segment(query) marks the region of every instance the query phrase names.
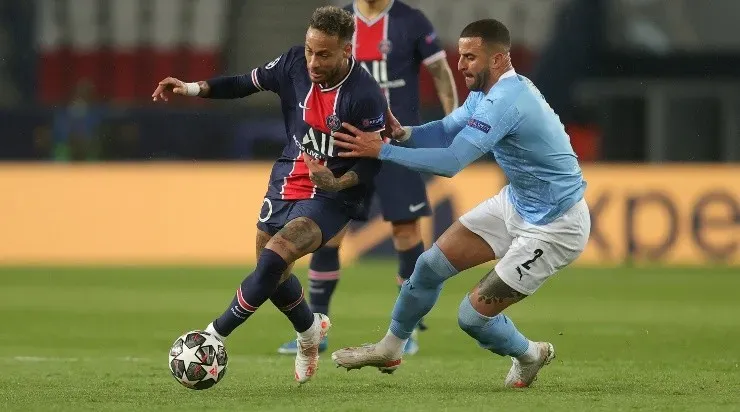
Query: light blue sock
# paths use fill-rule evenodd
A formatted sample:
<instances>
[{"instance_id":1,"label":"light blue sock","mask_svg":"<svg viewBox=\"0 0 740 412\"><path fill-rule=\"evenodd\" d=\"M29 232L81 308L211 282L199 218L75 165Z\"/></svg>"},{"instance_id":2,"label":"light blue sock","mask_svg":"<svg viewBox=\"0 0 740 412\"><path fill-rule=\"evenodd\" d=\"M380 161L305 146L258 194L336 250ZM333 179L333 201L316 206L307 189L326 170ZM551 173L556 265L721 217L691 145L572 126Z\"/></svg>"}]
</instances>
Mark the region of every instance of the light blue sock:
<instances>
[{"instance_id":1,"label":"light blue sock","mask_svg":"<svg viewBox=\"0 0 740 412\"><path fill-rule=\"evenodd\" d=\"M459 307L458 318L459 326L469 335L478 341L480 346L492 352L502 356L507 356L518 357L525 353L528 347L529 341L516 328L511 319L501 313L493 317L488 317L477 312L470 302L466 294Z\"/></svg>"},{"instance_id":2,"label":"light blue sock","mask_svg":"<svg viewBox=\"0 0 740 412\"><path fill-rule=\"evenodd\" d=\"M392 334L401 339L408 339L418 323L431 309L437 301L442 288L443 282L458 273L435 243L431 248L421 254L416 263L413 273L410 278L403 283L392 313L392 319L389 329Z\"/></svg>"}]
</instances>

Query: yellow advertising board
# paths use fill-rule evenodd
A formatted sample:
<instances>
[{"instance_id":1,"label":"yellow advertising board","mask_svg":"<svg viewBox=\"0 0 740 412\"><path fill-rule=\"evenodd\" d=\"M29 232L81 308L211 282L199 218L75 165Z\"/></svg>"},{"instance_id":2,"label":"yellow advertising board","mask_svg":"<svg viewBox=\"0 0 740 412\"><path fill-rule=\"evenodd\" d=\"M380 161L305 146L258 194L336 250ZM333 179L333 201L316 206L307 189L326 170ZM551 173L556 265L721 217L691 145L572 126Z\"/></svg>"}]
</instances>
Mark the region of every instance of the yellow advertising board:
<instances>
[{"instance_id":1,"label":"yellow advertising board","mask_svg":"<svg viewBox=\"0 0 740 412\"><path fill-rule=\"evenodd\" d=\"M256 219L266 187L270 164L153 163L149 164L57 165L0 165L0 265L41 264L62 265L107 264L122 265L173 264L181 265L250 264L255 260L254 244ZM592 265L616 265L631 261L676 264L740 263L740 167L708 165L675 166L621 165L592 165L583 167L588 186L586 197L592 212L592 235L586 250L577 263ZM506 182L499 169L492 164L470 167L451 179L435 178L428 183L429 198L434 205L449 201L454 216L458 216L499 191ZM378 216L350 234L343 248L342 260L355 260L390 236L390 226ZM450 225L450 219L437 216L423 220L423 232L428 245L434 234Z\"/></svg>"}]
</instances>

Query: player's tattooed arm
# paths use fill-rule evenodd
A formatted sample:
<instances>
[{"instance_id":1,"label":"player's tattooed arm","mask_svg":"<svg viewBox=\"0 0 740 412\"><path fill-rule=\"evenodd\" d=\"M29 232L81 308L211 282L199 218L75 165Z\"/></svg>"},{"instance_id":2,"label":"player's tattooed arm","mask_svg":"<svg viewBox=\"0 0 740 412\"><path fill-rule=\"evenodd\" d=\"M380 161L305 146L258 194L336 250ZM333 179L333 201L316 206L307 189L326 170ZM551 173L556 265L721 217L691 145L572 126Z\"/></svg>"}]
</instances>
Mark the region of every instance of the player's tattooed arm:
<instances>
[{"instance_id":1,"label":"player's tattooed arm","mask_svg":"<svg viewBox=\"0 0 740 412\"><path fill-rule=\"evenodd\" d=\"M359 183L359 176L353 171L349 171L340 177L339 178L335 178L332 172L328 169L311 174L311 180L318 187L324 190L332 192L337 192L354 186Z\"/></svg>"},{"instance_id":2,"label":"player's tattooed arm","mask_svg":"<svg viewBox=\"0 0 740 412\"><path fill-rule=\"evenodd\" d=\"M304 154L304 160L309 170L309 176L312 182L319 188L326 191L337 192L359 184L360 180L358 174L351 170L347 172L338 178L334 176L333 172L318 160Z\"/></svg>"},{"instance_id":3,"label":"player's tattooed arm","mask_svg":"<svg viewBox=\"0 0 740 412\"><path fill-rule=\"evenodd\" d=\"M439 98L446 114L448 114L458 107L458 97L453 74L446 59L442 58L430 63L427 67L432 75Z\"/></svg>"}]
</instances>

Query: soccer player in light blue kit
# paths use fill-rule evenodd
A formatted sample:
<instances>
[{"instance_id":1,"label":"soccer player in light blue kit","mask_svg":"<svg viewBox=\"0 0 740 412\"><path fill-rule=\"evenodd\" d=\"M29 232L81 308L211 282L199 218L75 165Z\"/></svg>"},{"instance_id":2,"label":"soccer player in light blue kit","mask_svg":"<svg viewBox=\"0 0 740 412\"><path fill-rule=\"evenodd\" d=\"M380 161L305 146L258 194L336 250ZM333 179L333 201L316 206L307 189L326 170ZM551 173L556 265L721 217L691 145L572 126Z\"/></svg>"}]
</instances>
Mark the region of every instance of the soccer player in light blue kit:
<instances>
[{"instance_id":1,"label":"soccer player in light blue kit","mask_svg":"<svg viewBox=\"0 0 740 412\"><path fill-rule=\"evenodd\" d=\"M349 150L345 156L375 157L419 171L450 177L477 159L489 153L493 154L510 182L498 193L462 216L417 261L411 278L404 283L392 313L392 320L386 336L376 344L338 350L331 356L338 365L350 369L371 366L390 373L400 366L404 344L421 318L429 312L439 297L444 281L466 269L497 259L496 265L461 301L458 314L459 326L482 347L498 355L512 357L513 364L505 380L506 387L528 387L541 369L554 358L554 346L547 342L535 342L526 338L503 312L506 308L532 294L552 275L575 260L584 249L590 233L590 214L584 198L586 184L562 123L530 80L514 72L509 56L510 40L508 29L499 21L487 19L471 23L462 31L459 41L460 60L458 65L471 92L464 105L443 119L415 127L403 127L390 115L388 126L394 139L404 142L405 147L383 144L378 134L363 132L349 125L344 126L354 135L335 133L335 145Z\"/></svg>"}]
</instances>

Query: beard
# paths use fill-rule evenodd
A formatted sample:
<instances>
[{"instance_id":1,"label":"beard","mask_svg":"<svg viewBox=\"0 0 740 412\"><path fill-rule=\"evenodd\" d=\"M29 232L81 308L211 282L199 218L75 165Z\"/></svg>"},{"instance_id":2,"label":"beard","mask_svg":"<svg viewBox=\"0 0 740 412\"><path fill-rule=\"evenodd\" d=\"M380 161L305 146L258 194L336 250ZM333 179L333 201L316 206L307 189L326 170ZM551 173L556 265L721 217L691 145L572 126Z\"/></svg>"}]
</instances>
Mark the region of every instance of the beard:
<instances>
[{"instance_id":1,"label":"beard","mask_svg":"<svg viewBox=\"0 0 740 412\"><path fill-rule=\"evenodd\" d=\"M468 88L472 91L483 91L490 77L490 71L486 68L479 73L475 75L475 80L473 84Z\"/></svg>"}]
</instances>

